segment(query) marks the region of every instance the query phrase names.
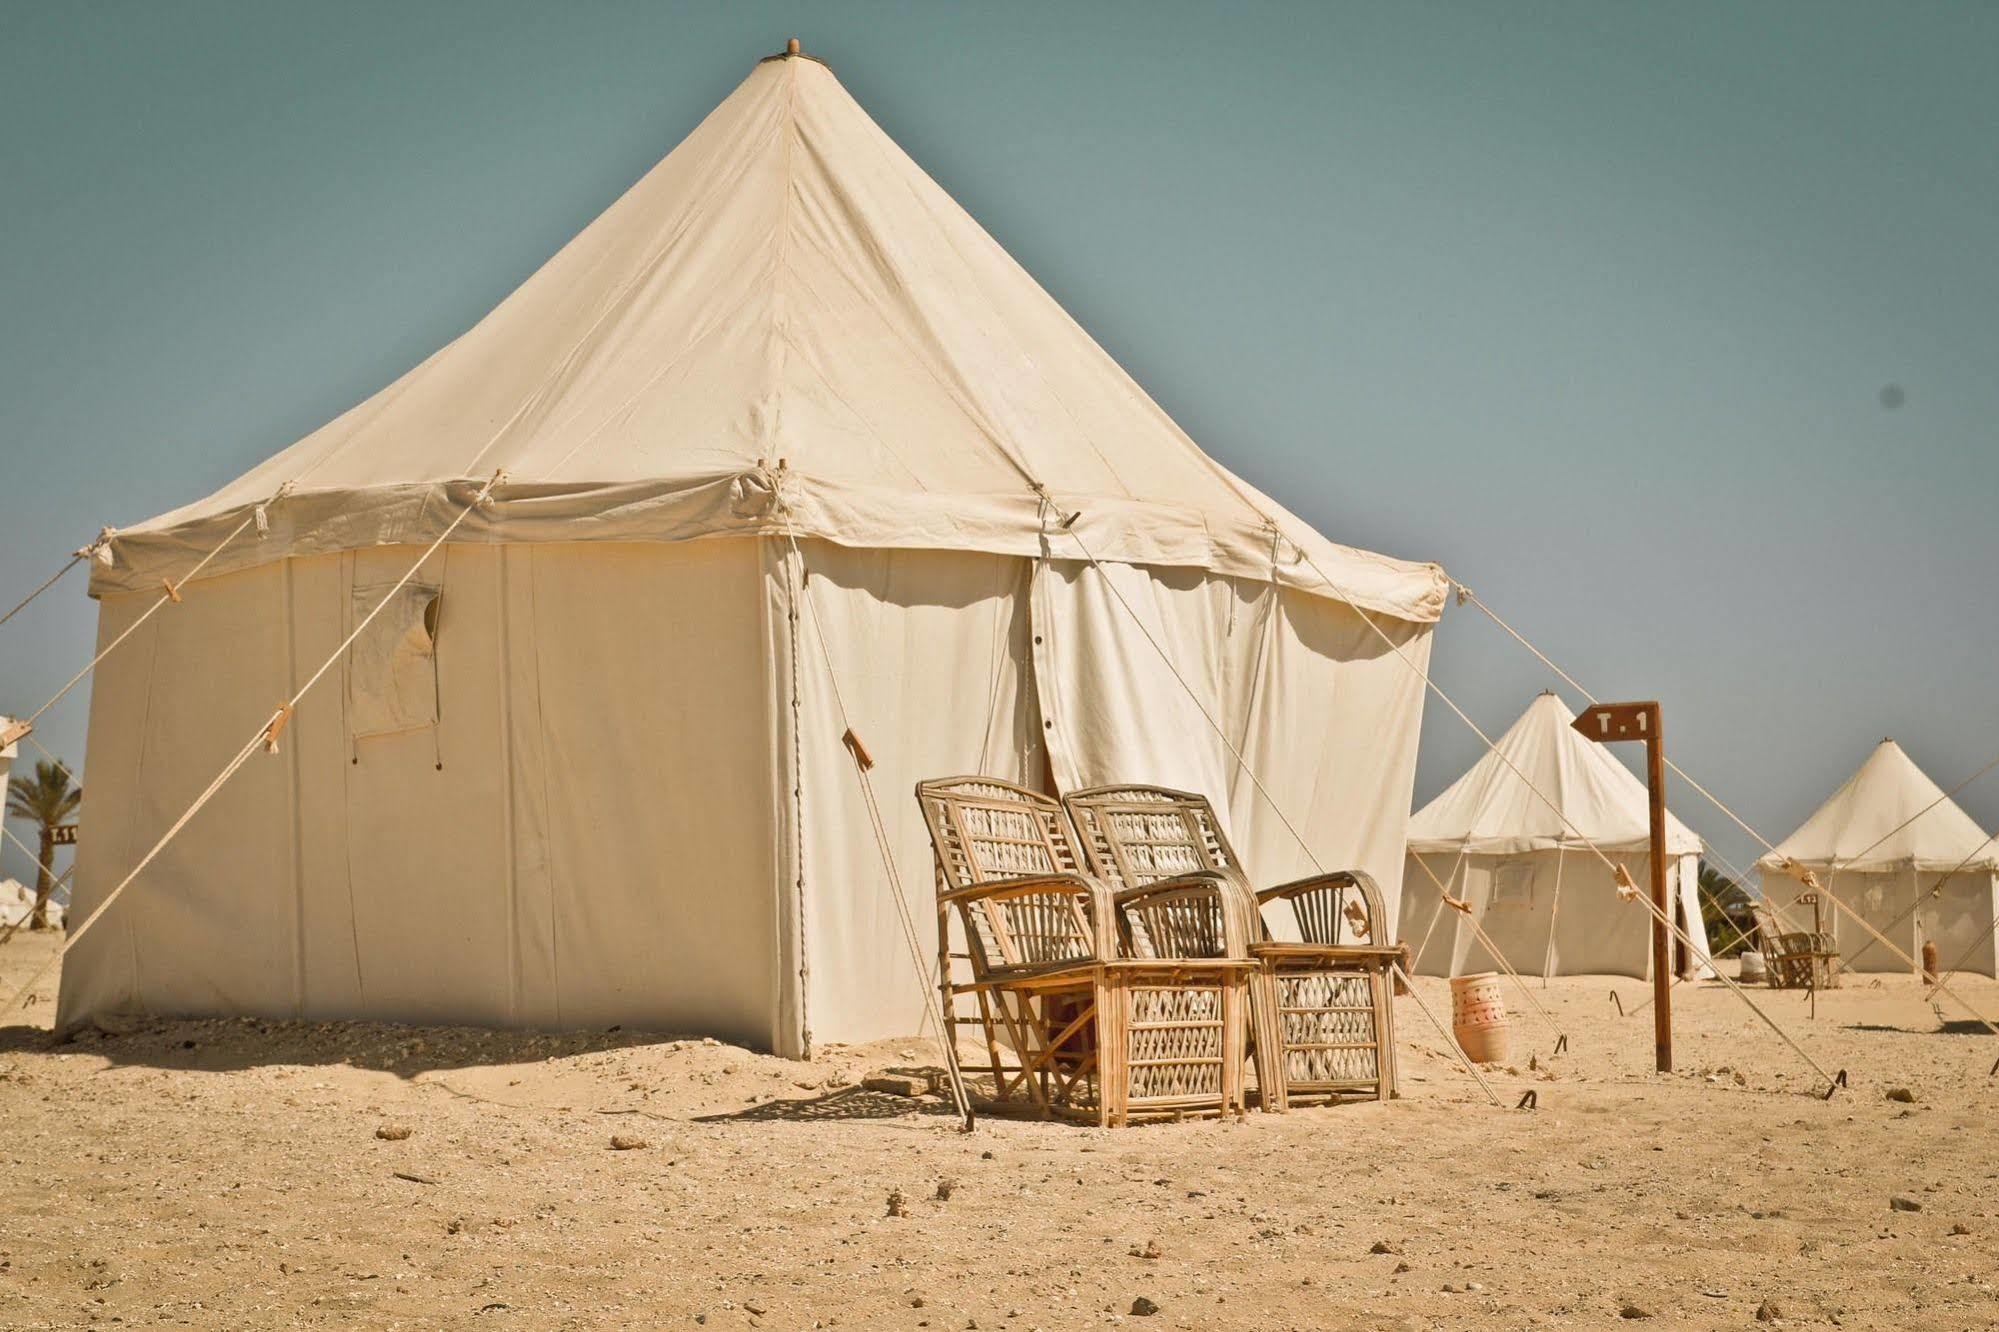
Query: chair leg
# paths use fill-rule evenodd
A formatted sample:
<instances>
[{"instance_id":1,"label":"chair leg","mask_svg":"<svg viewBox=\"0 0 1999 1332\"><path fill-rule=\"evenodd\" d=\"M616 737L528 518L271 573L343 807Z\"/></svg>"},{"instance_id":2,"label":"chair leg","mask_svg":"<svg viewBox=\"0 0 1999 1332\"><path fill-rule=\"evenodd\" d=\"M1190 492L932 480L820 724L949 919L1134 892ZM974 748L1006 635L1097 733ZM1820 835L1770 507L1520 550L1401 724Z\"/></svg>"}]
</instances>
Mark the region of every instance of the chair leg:
<instances>
[{"instance_id":1,"label":"chair leg","mask_svg":"<svg viewBox=\"0 0 1999 1332\"><path fill-rule=\"evenodd\" d=\"M1096 983L1096 1028L1099 1096L1096 1119L1100 1127L1122 1127L1127 1123L1129 1107L1129 1044L1128 986L1122 972L1099 973Z\"/></svg>"},{"instance_id":2,"label":"chair leg","mask_svg":"<svg viewBox=\"0 0 1999 1332\"><path fill-rule=\"evenodd\" d=\"M1391 1100L1396 1092L1397 1077L1393 1014L1393 986L1388 972L1376 971L1369 977L1374 998L1377 1051L1377 1100L1383 1102Z\"/></svg>"},{"instance_id":3,"label":"chair leg","mask_svg":"<svg viewBox=\"0 0 1999 1332\"><path fill-rule=\"evenodd\" d=\"M1265 965L1250 978L1249 1015L1254 1027L1254 1044L1261 1108L1270 1113L1288 1112L1289 1104L1281 1008L1281 989L1273 969Z\"/></svg>"},{"instance_id":4,"label":"chair leg","mask_svg":"<svg viewBox=\"0 0 1999 1332\"><path fill-rule=\"evenodd\" d=\"M1238 976L1230 977L1224 991L1224 1042L1222 1078L1224 1115L1232 1111L1239 1115L1246 1113L1246 1096L1243 1081L1249 1020L1255 1006L1250 993L1254 980Z\"/></svg>"}]
</instances>

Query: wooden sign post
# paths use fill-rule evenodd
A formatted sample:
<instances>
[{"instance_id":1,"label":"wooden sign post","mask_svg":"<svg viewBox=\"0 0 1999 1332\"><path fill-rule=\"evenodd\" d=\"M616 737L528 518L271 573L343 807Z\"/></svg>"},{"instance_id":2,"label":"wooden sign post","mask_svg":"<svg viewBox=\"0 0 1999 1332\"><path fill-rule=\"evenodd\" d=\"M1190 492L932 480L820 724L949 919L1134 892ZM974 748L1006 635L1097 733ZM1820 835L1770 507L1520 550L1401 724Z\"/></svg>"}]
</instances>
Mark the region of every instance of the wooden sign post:
<instances>
[{"instance_id":1,"label":"wooden sign post","mask_svg":"<svg viewBox=\"0 0 1999 1332\"><path fill-rule=\"evenodd\" d=\"M1652 978L1654 993L1656 1069L1660 1072L1673 1071L1670 1008L1672 973L1670 940L1665 922L1672 918L1666 890L1666 843L1663 740L1660 704L1654 702L1594 704L1576 718L1572 729L1596 742L1643 741L1647 751L1647 783L1649 802L1650 896L1657 913L1652 923Z\"/></svg>"}]
</instances>

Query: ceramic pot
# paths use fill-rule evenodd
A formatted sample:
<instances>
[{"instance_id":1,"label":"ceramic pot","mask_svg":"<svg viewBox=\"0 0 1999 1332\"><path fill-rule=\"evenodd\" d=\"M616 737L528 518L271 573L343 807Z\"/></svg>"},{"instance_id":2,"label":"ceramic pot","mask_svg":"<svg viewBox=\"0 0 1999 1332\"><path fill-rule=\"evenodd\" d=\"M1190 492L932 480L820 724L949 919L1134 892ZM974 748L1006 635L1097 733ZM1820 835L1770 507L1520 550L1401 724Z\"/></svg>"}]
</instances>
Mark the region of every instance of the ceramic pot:
<instances>
[{"instance_id":1,"label":"ceramic pot","mask_svg":"<svg viewBox=\"0 0 1999 1332\"><path fill-rule=\"evenodd\" d=\"M1453 978L1451 982L1453 1033L1464 1052L1475 1063L1504 1062L1510 1053L1510 1025L1497 973L1488 972Z\"/></svg>"}]
</instances>

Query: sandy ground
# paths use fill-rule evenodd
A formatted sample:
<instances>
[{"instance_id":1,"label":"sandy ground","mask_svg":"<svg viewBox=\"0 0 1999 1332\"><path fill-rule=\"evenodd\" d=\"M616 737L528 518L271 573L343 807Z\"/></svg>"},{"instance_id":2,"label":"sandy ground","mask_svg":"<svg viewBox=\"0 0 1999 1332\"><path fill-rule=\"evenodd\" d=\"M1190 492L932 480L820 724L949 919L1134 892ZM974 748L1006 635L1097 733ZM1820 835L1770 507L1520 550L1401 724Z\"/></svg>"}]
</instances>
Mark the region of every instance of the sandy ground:
<instances>
[{"instance_id":1,"label":"sandy ground","mask_svg":"<svg viewBox=\"0 0 1999 1332\"><path fill-rule=\"evenodd\" d=\"M548 1036L355 1024L152 1022L55 1044L47 1031L53 987L0 1030L0 1121L7 1133L0 1201L0 1327L179 1326L213 1328L1083 1328L1511 1328L1537 1326L1751 1327L1767 1299L1779 1325L1961 1329L1999 1326L1999 1081L1987 1077L1999 1040L1941 1026L1910 980L1860 981L1822 998L1813 1022L1800 996L1757 991L1759 1000L1852 1087L1827 1103L1811 1096L1812 1074L1720 986L1677 990L1678 1074L1651 1074L1650 1014L1621 1019L1608 994L1639 1001L1637 982L1573 978L1543 992L1573 1048L1558 1058L1539 1019L1515 1015L1519 1067L1491 1073L1507 1108L1487 1105L1407 998L1399 1002L1404 1100L1115 1131L989 1120L963 1136L942 1103L860 1090L862 1076L929 1055L916 1041L840 1051L801 1065L705 1041L618 1033ZM0 950L0 993L10 994L50 945L23 935ZM1972 979L1962 989L1987 1012L1999 1011L1999 985ZM1531 1086L1540 1108L1511 1108Z\"/></svg>"}]
</instances>

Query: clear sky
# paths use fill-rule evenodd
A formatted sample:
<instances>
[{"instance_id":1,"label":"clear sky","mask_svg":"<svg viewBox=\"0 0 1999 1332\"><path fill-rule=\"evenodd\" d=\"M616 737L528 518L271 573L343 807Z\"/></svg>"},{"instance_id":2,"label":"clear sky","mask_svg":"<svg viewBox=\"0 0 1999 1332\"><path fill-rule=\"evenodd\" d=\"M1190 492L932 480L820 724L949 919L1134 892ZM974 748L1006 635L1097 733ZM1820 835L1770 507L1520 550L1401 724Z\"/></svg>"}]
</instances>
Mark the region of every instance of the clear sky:
<instances>
[{"instance_id":1,"label":"clear sky","mask_svg":"<svg viewBox=\"0 0 1999 1332\"><path fill-rule=\"evenodd\" d=\"M126 524L200 496L374 391L472 323L669 149L765 55L793 35L1215 455L1338 540L1444 563L1602 696L1662 698L1671 753L1773 838L1788 832L1888 733L1948 787L1999 752L1999 77L1999 6L1886 3L1079 5L532 3L0 3L0 599L9 604L104 523ZM90 654L94 615L77 579L0 631L0 712L31 709ZM1449 613L1437 638L1436 678L1496 733L1551 679L1468 608ZM1433 704L1416 794L1426 800L1477 756L1477 740ZM1675 794L1675 810L1740 865L1750 844L1695 796ZM86 703L79 694L45 723L46 741L80 763ZM1998 774L1962 802L1988 828L1999 822Z\"/></svg>"}]
</instances>

